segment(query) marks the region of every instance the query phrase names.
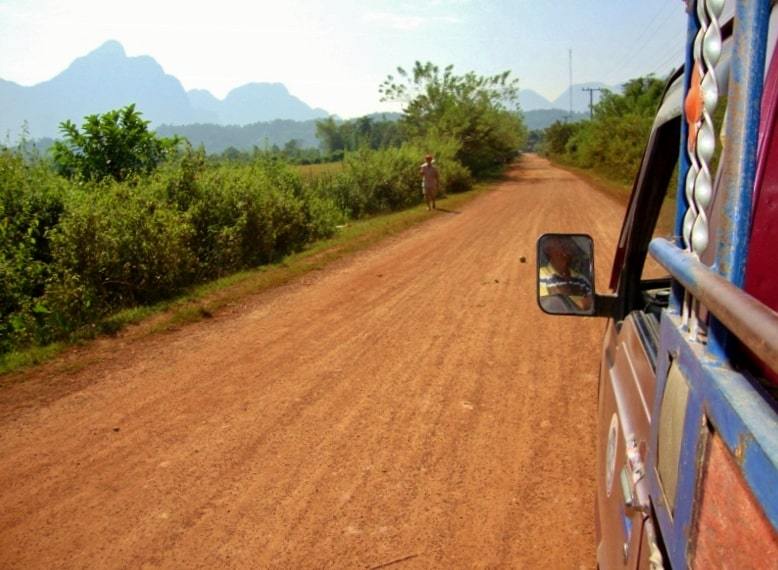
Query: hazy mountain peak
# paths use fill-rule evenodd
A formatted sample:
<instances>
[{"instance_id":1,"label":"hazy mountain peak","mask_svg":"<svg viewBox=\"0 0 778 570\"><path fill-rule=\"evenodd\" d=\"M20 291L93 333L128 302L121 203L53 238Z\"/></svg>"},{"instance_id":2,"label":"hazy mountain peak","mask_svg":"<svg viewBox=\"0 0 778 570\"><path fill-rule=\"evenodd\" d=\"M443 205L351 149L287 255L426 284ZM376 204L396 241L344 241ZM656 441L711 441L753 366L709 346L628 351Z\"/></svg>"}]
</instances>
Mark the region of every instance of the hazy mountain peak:
<instances>
[{"instance_id":1,"label":"hazy mountain peak","mask_svg":"<svg viewBox=\"0 0 778 570\"><path fill-rule=\"evenodd\" d=\"M295 96L281 83L248 83L232 90L224 100L219 100L206 90L197 89L186 92L177 78L166 73L156 60L148 55L128 57L121 43L115 40L108 40L94 50L76 59L62 72L50 79L31 87L25 87L0 79L0 135L15 136L26 121L32 137L55 137L59 132L58 125L67 118L79 125L85 116L120 108L132 103L152 125L206 123L242 125L278 119L302 121L329 116L326 111L312 108Z\"/></svg>"},{"instance_id":2,"label":"hazy mountain peak","mask_svg":"<svg viewBox=\"0 0 778 570\"><path fill-rule=\"evenodd\" d=\"M521 88L519 92L519 100L522 111L531 111L541 109L548 109L552 107L552 105L550 101L532 89Z\"/></svg>"},{"instance_id":3,"label":"hazy mountain peak","mask_svg":"<svg viewBox=\"0 0 778 570\"><path fill-rule=\"evenodd\" d=\"M281 83L269 83L251 82L238 87L230 91L219 106L218 113L221 124L230 125L245 125L260 121L271 121L275 119L309 120L315 118L322 118L329 115L325 112L312 108L295 96L289 93L288 89ZM202 101L203 97L199 95L198 99Z\"/></svg>"},{"instance_id":4,"label":"hazy mountain peak","mask_svg":"<svg viewBox=\"0 0 778 570\"><path fill-rule=\"evenodd\" d=\"M100 57L121 58L126 57L126 53L122 45L117 40L109 40L85 56L90 57L96 56Z\"/></svg>"},{"instance_id":5,"label":"hazy mountain peak","mask_svg":"<svg viewBox=\"0 0 778 570\"><path fill-rule=\"evenodd\" d=\"M198 89L194 88L186 92L191 96L196 96L209 98L216 99L216 98L211 92L206 89Z\"/></svg>"},{"instance_id":6,"label":"hazy mountain peak","mask_svg":"<svg viewBox=\"0 0 778 570\"><path fill-rule=\"evenodd\" d=\"M50 81L56 81L75 74L75 80L79 82L86 78L98 79L110 76L121 79L125 78L143 76L164 76L178 82L174 77L165 74L163 69L156 60L147 55L128 57L122 45L117 40L108 40L96 49L83 56L75 59L65 71Z\"/></svg>"},{"instance_id":7,"label":"hazy mountain peak","mask_svg":"<svg viewBox=\"0 0 778 570\"><path fill-rule=\"evenodd\" d=\"M238 95L243 96L263 95L284 96L290 95L287 89L283 84L279 83L251 82L232 89L228 94L227 98L233 97Z\"/></svg>"}]
</instances>

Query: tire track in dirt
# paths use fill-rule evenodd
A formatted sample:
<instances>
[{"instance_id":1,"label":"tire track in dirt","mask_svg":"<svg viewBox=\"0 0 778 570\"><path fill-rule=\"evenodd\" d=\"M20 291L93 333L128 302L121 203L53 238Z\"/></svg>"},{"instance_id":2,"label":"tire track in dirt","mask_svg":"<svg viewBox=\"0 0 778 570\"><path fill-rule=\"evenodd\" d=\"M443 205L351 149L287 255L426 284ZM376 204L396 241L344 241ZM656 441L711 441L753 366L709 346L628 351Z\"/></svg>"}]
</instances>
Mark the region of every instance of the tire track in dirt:
<instances>
[{"instance_id":1,"label":"tire track in dirt","mask_svg":"<svg viewBox=\"0 0 778 570\"><path fill-rule=\"evenodd\" d=\"M526 156L494 190L456 212L439 212L428 222L371 249L179 331L134 341L125 336L95 344L102 356L91 366L65 373L53 364L29 373L0 392L0 568L135 567L368 568L391 562L404 568L497 567L526 568L590 568L594 566L593 510L596 391L602 320L547 317L536 307L534 284L535 239L545 231L592 232L597 246L597 284L603 289L624 208L538 157ZM36 391L55 390L57 381L70 383L71 391L35 399L46 404L29 404Z\"/></svg>"}]
</instances>

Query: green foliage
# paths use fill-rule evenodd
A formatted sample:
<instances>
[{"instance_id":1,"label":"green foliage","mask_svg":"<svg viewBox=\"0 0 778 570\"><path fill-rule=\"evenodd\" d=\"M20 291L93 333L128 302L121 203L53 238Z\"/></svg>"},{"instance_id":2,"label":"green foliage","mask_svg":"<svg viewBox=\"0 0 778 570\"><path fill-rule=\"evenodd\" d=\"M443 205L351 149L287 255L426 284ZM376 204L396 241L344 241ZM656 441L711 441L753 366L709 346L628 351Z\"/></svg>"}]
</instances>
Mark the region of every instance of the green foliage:
<instances>
[{"instance_id":1,"label":"green foliage","mask_svg":"<svg viewBox=\"0 0 778 570\"><path fill-rule=\"evenodd\" d=\"M376 120L368 115L360 118L348 121L337 121L331 117L316 122L316 135L320 142L325 154L332 157L342 156L347 151L353 151L363 148L377 149L400 146L404 141L404 137L398 122L391 120Z\"/></svg>"},{"instance_id":2,"label":"green foliage","mask_svg":"<svg viewBox=\"0 0 778 570\"><path fill-rule=\"evenodd\" d=\"M455 156L460 146L454 139L439 137L420 142L378 150L364 148L346 154L341 172L329 177L322 177L317 182L318 190L329 197L348 217L356 218L406 208L422 202L420 167L426 153L433 152L440 172L442 193L466 191L472 187L473 181L468 169L456 160Z\"/></svg>"},{"instance_id":3,"label":"green foliage","mask_svg":"<svg viewBox=\"0 0 778 570\"><path fill-rule=\"evenodd\" d=\"M50 265L52 258L48 233L50 229L56 226L63 212L66 186L63 180L53 176L41 162L25 162L20 153L14 153L4 149L0 151L0 353L10 349L17 340L25 342L45 342L47 338L46 317L49 311L41 297L50 274Z\"/></svg>"},{"instance_id":4,"label":"green foliage","mask_svg":"<svg viewBox=\"0 0 778 570\"><path fill-rule=\"evenodd\" d=\"M663 82L650 76L631 80L625 84L623 94L604 93L600 102L595 106L593 120L569 124L557 122L546 129L544 135L544 151L551 156L584 168L592 168L611 178L626 182L631 181L637 172L657 107L664 89Z\"/></svg>"},{"instance_id":5,"label":"green foliage","mask_svg":"<svg viewBox=\"0 0 778 570\"><path fill-rule=\"evenodd\" d=\"M192 231L190 227L174 208L167 207L147 186L130 188L127 184L107 182L100 185L99 192L81 191L72 194L60 223L50 232L53 258L52 278L47 288L45 298L55 317L55 325L61 330L71 330L117 308L156 302L170 295L186 283L195 263L194 257L187 247Z\"/></svg>"},{"instance_id":6,"label":"green foliage","mask_svg":"<svg viewBox=\"0 0 778 570\"><path fill-rule=\"evenodd\" d=\"M19 150L0 149L0 355L16 349L45 344L90 330L110 330L111 315L122 309L158 303L197 283L277 260L321 238L327 238L349 217L361 217L410 207L422 201L420 167L425 154L432 151L441 173L442 193L468 190L473 182L469 168L458 160L464 141L433 129L411 142L399 143L398 134L381 121L359 120L338 125L339 132L350 136L342 165L318 169L316 175L302 175L300 167L290 166L287 159L305 151L295 142L283 148L242 153L216 160L188 144L172 155L172 142L155 139L132 107L87 119L83 133L68 125L69 141L57 145L55 168Z\"/></svg>"},{"instance_id":7,"label":"green foliage","mask_svg":"<svg viewBox=\"0 0 778 570\"><path fill-rule=\"evenodd\" d=\"M419 202L420 186L418 171L420 162L418 153L405 147L400 149L387 149L383 151L364 149L347 155L344 163L345 175L350 179L351 187L358 192L350 195L351 205L341 201L342 206L350 206L351 214L356 217L366 214L390 211L405 208Z\"/></svg>"},{"instance_id":8,"label":"green foliage","mask_svg":"<svg viewBox=\"0 0 778 570\"><path fill-rule=\"evenodd\" d=\"M90 115L86 117L81 130L69 120L60 124L60 129L66 141L56 141L52 148L53 157L58 171L66 177L97 181L108 178L118 181L122 181L134 176L150 173L173 151L178 143L178 138L160 139L148 130L148 121L142 120L140 112L136 111L133 104L122 109L110 111L102 115Z\"/></svg>"},{"instance_id":9,"label":"green foliage","mask_svg":"<svg viewBox=\"0 0 778 570\"><path fill-rule=\"evenodd\" d=\"M661 98L665 85L663 81L652 76L645 76L628 81L624 84L622 94L618 95L607 91L603 93L600 102L594 107L595 118L606 117L619 117L627 115L635 115L643 117L653 117Z\"/></svg>"},{"instance_id":10,"label":"green foliage","mask_svg":"<svg viewBox=\"0 0 778 570\"><path fill-rule=\"evenodd\" d=\"M454 75L452 65L442 69L430 62L422 63L417 61L410 72L398 67L398 77L388 76L380 88L383 101L402 101L405 106L400 125L407 137L412 140L444 136L457 140L461 144L455 158L478 177L515 156L524 142L526 131L518 107L518 82L507 72L488 77L479 76L472 72L461 75Z\"/></svg>"},{"instance_id":11,"label":"green foliage","mask_svg":"<svg viewBox=\"0 0 778 570\"><path fill-rule=\"evenodd\" d=\"M19 153L0 150L0 354L20 347L50 342L87 326L122 308L156 303L195 283L276 260L314 240L331 235L344 218L330 194L304 182L294 168L275 160L259 160L247 165L228 164L208 166L203 152L190 149L149 176L121 182L108 178L98 182L70 182L40 163L28 164Z\"/></svg>"},{"instance_id":12,"label":"green foliage","mask_svg":"<svg viewBox=\"0 0 778 570\"><path fill-rule=\"evenodd\" d=\"M558 156L562 155L566 152L567 144L571 138L581 127L584 123L568 123L556 121L544 131L543 140L544 149L545 153L554 156Z\"/></svg>"},{"instance_id":13,"label":"green foliage","mask_svg":"<svg viewBox=\"0 0 778 570\"><path fill-rule=\"evenodd\" d=\"M283 163L266 161L243 167L220 166L207 169L199 179L200 198L186 213L193 232L191 247L198 261L197 273L200 279L214 277L239 269L273 261L313 240L330 235L341 220L333 203L303 186L300 176Z\"/></svg>"}]
</instances>

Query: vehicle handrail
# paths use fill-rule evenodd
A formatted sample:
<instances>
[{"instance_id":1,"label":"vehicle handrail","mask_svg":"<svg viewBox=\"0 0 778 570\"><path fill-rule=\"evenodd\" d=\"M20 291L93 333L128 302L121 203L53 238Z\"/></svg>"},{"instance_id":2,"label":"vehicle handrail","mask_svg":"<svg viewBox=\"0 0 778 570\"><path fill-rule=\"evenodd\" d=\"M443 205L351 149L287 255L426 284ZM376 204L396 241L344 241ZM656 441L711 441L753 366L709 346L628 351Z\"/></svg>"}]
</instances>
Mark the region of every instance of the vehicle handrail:
<instances>
[{"instance_id":1,"label":"vehicle handrail","mask_svg":"<svg viewBox=\"0 0 778 570\"><path fill-rule=\"evenodd\" d=\"M772 370L778 371L778 314L770 308L700 262L692 253L683 250L664 238L656 238L651 241L649 248L651 255L677 279L686 290L703 304L717 320L721 323Z\"/></svg>"}]
</instances>

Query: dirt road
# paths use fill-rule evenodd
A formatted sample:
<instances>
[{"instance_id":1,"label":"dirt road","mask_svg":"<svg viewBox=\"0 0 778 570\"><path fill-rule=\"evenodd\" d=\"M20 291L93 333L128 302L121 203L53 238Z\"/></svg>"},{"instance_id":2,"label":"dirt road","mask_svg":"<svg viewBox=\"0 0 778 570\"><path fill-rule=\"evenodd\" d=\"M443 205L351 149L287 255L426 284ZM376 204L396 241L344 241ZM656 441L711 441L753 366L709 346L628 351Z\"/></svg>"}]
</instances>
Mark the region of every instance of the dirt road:
<instances>
[{"instance_id":1,"label":"dirt road","mask_svg":"<svg viewBox=\"0 0 778 570\"><path fill-rule=\"evenodd\" d=\"M570 175L531 155L493 190L455 212L440 211L427 222L372 249L178 331L133 340L126 336L100 341L79 355L79 366L52 364L0 389L0 568L471 568L594 568L593 491L597 370L604 320L544 316L536 306L534 286L535 238L544 231L588 232L596 238L598 287L605 285L623 208Z\"/></svg>"}]
</instances>

